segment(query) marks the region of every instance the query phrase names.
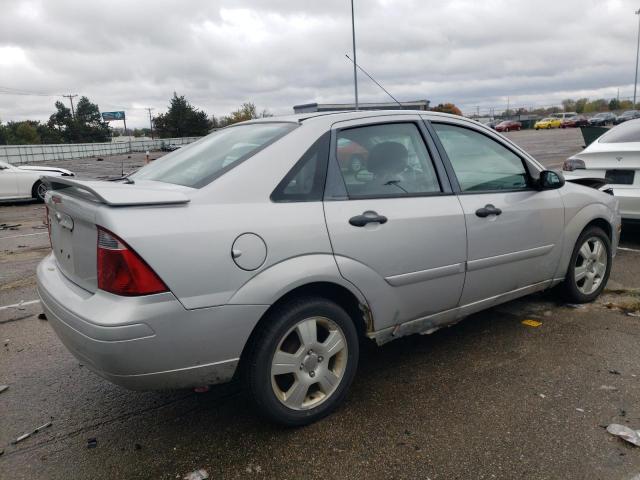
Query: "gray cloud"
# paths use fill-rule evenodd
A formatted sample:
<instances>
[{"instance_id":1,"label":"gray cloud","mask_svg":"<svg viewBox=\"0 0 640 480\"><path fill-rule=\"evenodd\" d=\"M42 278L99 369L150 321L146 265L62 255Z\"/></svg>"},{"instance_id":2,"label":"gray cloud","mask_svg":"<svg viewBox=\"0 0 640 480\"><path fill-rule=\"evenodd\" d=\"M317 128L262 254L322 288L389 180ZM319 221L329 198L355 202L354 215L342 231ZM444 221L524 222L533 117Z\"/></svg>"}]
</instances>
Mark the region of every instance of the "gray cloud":
<instances>
[{"instance_id":1,"label":"gray cloud","mask_svg":"<svg viewBox=\"0 0 640 480\"><path fill-rule=\"evenodd\" d=\"M352 68L343 55L351 50L350 11L349 0L327 0L320 2L293 0L128 1L95 2L60 0L0 0L0 86L53 94L72 92L87 95L104 110L126 108L132 126L146 126L146 105L164 111L173 91L186 95L191 102L211 114L224 115L246 100L277 113L289 113L293 104L314 101L352 101ZM549 105L569 96L601 96L632 96L637 24L632 0L540 0L533 2L498 0L356 0L358 59L395 96L403 100L426 98L434 102L453 101L469 112L476 107L504 107L509 96L512 105ZM5 121L29 118L46 119L52 111L55 97L0 95L0 119ZM386 101L384 93L361 75L360 86L362 101Z\"/></svg>"}]
</instances>

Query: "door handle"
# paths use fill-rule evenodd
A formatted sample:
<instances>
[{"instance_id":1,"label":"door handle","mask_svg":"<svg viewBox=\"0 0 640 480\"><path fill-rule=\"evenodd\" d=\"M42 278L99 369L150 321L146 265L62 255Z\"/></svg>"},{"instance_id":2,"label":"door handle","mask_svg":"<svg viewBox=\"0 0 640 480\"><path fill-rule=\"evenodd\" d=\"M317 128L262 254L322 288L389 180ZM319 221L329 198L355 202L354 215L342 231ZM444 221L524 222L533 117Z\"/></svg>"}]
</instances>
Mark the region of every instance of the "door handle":
<instances>
[{"instance_id":1,"label":"door handle","mask_svg":"<svg viewBox=\"0 0 640 480\"><path fill-rule=\"evenodd\" d=\"M349 219L349 224L356 227L363 227L369 223L376 223L383 224L388 221L387 217L378 214L374 211L365 211L362 215L354 216Z\"/></svg>"},{"instance_id":2,"label":"door handle","mask_svg":"<svg viewBox=\"0 0 640 480\"><path fill-rule=\"evenodd\" d=\"M502 210L498 208L491 204L487 204L486 206L477 210L476 210L475 214L479 217L484 218L489 216L490 215L500 215L502 212Z\"/></svg>"}]
</instances>

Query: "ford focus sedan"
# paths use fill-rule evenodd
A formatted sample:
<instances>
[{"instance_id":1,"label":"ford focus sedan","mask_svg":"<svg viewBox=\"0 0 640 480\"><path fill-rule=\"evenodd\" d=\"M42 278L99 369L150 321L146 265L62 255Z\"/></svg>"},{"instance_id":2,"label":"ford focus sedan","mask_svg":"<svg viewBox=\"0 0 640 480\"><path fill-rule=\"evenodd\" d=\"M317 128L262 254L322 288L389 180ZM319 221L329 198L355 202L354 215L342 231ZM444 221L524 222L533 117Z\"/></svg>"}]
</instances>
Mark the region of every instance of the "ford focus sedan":
<instances>
[{"instance_id":1,"label":"ford focus sedan","mask_svg":"<svg viewBox=\"0 0 640 480\"><path fill-rule=\"evenodd\" d=\"M408 335L432 333L471 314L524 295L558 286L568 302L594 301L606 284L619 237L620 218L614 196L565 181L560 174L548 171L509 140L478 123L456 116L429 112L387 111L310 114L250 121L222 129L160 159L118 183L50 178L46 206L53 252L38 266L38 289L47 317L60 339L79 360L106 379L131 389L173 389L207 385L241 379L261 412L271 420L290 426L308 424L330 413L344 399L357 370L360 340L369 338L380 344ZM350 144L360 157L358 169L338 158Z\"/></svg>"}]
</instances>

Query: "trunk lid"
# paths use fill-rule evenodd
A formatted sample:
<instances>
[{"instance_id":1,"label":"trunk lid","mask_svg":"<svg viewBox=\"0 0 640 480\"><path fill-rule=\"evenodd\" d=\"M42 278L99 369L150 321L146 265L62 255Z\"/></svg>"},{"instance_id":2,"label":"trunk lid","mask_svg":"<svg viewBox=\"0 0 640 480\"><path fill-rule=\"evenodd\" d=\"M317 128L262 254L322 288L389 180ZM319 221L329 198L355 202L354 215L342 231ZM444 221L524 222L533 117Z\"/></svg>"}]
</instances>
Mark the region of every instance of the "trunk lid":
<instances>
[{"instance_id":1,"label":"trunk lid","mask_svg":"<svg viewBox=\"0 0 640 480\"><path fill-rule=\"evenodd\" d=\"M97 181L84 181L55 177L42 177L50 188L46 201L52 249L61 272L70 280L84 289L93 292L97 289L97 227L105 209L136 207L149 207L187 203L191 200L186 194L191 188L156 182L140 182L140 185Z\"/></svg>"}]
</instances>

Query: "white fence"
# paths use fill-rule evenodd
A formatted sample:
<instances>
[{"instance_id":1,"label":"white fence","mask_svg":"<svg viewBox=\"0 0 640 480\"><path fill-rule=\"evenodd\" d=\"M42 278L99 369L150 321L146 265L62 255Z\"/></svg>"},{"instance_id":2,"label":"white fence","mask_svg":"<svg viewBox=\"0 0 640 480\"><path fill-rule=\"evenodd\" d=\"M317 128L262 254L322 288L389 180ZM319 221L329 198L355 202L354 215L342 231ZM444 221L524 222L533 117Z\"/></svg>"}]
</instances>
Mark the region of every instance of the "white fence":
<instances>
[{"instance_id":1,"label":"white fence","mask_svg":"<svg viewBox=\"0 0 640 480\"><path fill-rule=\"evenodd\" d=\"M150 140L135 140L126 142L71 144L20 145L0 145L0 161L12 164L23 164L41 162L46 162L79 158L125 154L133 152L144 152L148 150L158 150L165 144L185 145L199 139L201 137L184 137L182 138L170 138Z\"/></svg>"}]
</instances>

